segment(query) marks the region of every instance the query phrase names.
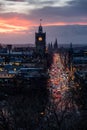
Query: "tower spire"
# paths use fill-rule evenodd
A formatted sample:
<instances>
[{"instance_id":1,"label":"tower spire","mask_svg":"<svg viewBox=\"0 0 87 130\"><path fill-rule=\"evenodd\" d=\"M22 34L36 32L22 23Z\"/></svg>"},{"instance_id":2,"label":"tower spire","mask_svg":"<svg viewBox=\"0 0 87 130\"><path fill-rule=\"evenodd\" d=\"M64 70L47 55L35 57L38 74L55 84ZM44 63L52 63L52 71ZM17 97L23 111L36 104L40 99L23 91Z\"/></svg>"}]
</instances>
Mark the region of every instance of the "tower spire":
<instances>
[{"instance_id":1,"label":"tower spire","mask_svg":"<svg viewBox=\"0 0 87 130\"><path fill-rule=\"evenodd\" d=\"M40 19L40 27L41 25L42 19Z\"/></svg>"},{"instance_id":2,"label":"tower spire","mask_svg":"<svg viewBox=\"0 0 87 130\"><path fill-rule=\"evenodd\" d=\"M41 23L42 19L40 19L40 25L38 29L39 34L40 33L43 33L43 29Z\"/></svg>"}]
</instances>

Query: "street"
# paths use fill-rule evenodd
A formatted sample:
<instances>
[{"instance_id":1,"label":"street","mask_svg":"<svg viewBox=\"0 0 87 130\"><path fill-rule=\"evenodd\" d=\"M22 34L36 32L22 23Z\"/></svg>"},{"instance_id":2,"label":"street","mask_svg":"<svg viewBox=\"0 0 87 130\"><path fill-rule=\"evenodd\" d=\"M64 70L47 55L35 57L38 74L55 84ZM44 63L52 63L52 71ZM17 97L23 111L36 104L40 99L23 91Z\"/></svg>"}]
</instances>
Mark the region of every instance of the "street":
<instances>
[{"instance_id":1,"label":"street","mask_svg":"<svg viewBox=\"0 0 87 130\"><path fill-rule=\"evenodd\" d=\"M60 130L66 130L70 129L68 130L76 129L77 125L77 123L79 120L80 113L78 109L78 107L74 99L73 93L72 93L71 89L72 85L70 88L69 81L68 82L69 75L65 72L64 71L63 66L61 62L61 60L59 54L54 54L53 57L53 64L51 65L51 69L49 71L50 78L48 82L49 89L50 93L48 107L46 109L46 117L44 118L48 118L44 120L47 120L49 123L48 122L49 126L50 127L54 129L57 128Z\"/></svg>"}]
</instances>

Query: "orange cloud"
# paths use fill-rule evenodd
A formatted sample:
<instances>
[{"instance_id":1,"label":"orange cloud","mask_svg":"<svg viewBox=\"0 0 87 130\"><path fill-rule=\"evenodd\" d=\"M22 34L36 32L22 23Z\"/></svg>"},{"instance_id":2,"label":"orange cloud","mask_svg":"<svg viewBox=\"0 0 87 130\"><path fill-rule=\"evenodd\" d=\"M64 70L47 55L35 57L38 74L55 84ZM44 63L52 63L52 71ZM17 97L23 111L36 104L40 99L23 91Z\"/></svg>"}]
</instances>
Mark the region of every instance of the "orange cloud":
<instances>
[{"instance_id":1,"label":"orange cloud","mask_svg":"<svg viewBox=\"0 0 87 130\"><path fill-rule=\"evenodd\" d=\"M54 22L52 23L48 23L43 26L62 26L67 24L63 22Z\"/></svg>"},{"instance_id":2,"label":"orange cloud","mask_svg":"<svg viewBox=\"0 0 87 130\"><path fill-rule=\"evenodd\" d=\"M59 26L72 25L87 25L87 22L56 22L52 23L48 23L43 26Z\"/></svg>"},{"instance_id":3,"label":"orange cloud","mask_svg":"<svg viewBox=\"0 0 87 130\"><path fill-rule=\"evenodd\" d=\"M0 33L7 33L11 32L9 33L13 32L13 33L17 32L21 32L25 30L25 31L30 29L33 25L31 21L26 20L15 17L14 18L4 19L5 18L0 18Z\"/></svg>"},{"instance_id":4,"label":"orange cloud","mask_svg":"<svg viewBox=\"0 0 87 130\"><path fill-rule=\"evenodd\" d=\"M0 21L0 33L23 33L27 31L32 30L30 29L34 26L38 26L38 25L37 21L33 21L25 19L19 17L7 18L9 19L5 18L2 18L1 16ZM43 26L58 26L73 25L87 25L87 22L69 22L71 23L67 22L55 22L51 23L44 23Z\"/></svg>"}]
</instances>

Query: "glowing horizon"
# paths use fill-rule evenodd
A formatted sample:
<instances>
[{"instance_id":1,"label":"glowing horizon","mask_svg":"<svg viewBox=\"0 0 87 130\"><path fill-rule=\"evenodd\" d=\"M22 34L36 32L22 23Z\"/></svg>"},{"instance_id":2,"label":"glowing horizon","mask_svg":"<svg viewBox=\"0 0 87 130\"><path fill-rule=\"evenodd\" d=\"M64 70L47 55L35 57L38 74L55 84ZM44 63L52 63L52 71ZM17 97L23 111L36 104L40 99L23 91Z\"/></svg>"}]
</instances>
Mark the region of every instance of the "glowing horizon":
<instances>
[{"instance_id":1,"label":"glowing horizon","mask_svg":"<svg viewBox=\"0 0 87 130\"><path fill-rule=\"evenodd\" d=\"M24 19L20 19L17 17L13 17L15 18L3 19L5 18L0 18L0 33L13 33L11 32L15 33L19 32L17 33L22 33L22 32L31 30L32 27L38 27L39 25L39 23L37 23ZM44 23L41 25L46 26L59 26L74 25L87 25L87 22L69 22L71 23L67 22L50 22L52 23L47 22L49 23Z\"/></svg>"}]
</instances>

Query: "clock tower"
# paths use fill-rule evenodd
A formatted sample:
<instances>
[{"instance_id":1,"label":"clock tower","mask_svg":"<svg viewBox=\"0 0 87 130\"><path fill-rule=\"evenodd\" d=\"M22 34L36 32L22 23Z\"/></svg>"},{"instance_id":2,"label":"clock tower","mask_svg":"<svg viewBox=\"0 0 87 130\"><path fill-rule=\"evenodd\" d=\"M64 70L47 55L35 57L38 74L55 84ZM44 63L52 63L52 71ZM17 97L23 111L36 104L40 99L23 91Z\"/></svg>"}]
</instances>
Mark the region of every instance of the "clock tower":
<instances>
[{"instance_id":1,"label":"clock tower","mask_svg":"<svg viewBox=\"0 0 87 130\"><path fill-rule=\"evenodd\" d=\"M38 31L39 32L35 33L35 38L36 52L37 54L42 57L45 55L46 49L46 34L47 33L43 32L43 28L40 22L40 25L38 29Z\"/></svg>"}]
</instances>

